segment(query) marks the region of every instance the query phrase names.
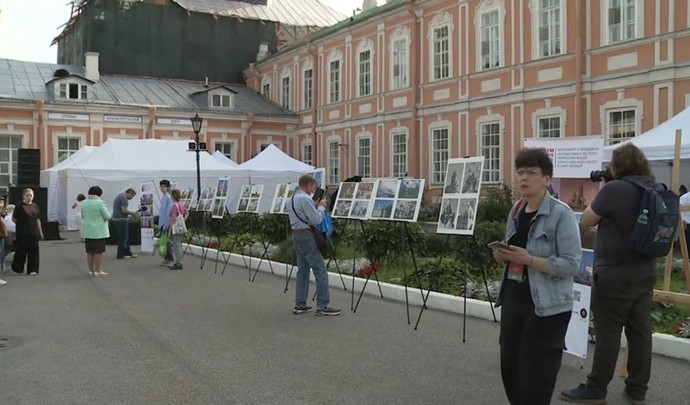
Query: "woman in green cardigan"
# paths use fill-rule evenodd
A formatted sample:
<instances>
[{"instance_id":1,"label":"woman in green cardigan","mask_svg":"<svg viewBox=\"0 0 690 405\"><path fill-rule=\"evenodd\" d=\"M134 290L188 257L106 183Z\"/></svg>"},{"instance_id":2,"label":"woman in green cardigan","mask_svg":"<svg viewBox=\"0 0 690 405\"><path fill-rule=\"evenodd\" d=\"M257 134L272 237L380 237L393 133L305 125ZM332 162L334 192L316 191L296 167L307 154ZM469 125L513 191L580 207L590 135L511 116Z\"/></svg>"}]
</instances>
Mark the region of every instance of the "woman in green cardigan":
<instances>
[{"instance_id":1,"label":"woman in green cardigan","mask_svg":"<svg viewBox=\"0 0 690 405\"><path fill-rule=\"evenodd\" d=\"M91 186L88 192L89 196L82 204L82 216L83 220L82 231L82 236L85 241L85 245L87 256L87 260L90 276L100 276L108 274L100 270L102 258L102 255L105 250L106 241L109 237L108 221L110 220L111 216L107 209L104 201L100 198L102 195L102 189L97 186Z\"/></svg>"}]
</instances>

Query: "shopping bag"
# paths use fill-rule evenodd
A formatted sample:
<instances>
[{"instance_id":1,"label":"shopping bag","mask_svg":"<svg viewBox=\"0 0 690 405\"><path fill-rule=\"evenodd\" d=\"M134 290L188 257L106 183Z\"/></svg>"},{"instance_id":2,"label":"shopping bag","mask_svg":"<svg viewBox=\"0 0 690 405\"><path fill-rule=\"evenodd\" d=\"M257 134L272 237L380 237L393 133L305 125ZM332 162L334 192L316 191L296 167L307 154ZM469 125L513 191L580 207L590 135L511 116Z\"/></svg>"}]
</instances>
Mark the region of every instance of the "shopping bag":
<instances>
[{"instance_id":1,"label":"shopping bag","mask_svg":"<svg viewBox=\"0 0 690 405\"><path fill-rule=\"evenodd\" d=\"M333 233L334 227L332 218L329 212L324 212L322 221L316 228L323 234L324 234L327 239L330 239Z\"/></svg>"},{"instance_id":2,"label":"shopping bag","mask_svg":"<svg viewBox=\"0 0 690 405\"><path fill-rule=\"evenodd\" d=\"M169 238L167 232L162 232L158 239L156 246L156 250L161 257L165 257L167 253L167 247Z\"/></svg>"}]
</instances>

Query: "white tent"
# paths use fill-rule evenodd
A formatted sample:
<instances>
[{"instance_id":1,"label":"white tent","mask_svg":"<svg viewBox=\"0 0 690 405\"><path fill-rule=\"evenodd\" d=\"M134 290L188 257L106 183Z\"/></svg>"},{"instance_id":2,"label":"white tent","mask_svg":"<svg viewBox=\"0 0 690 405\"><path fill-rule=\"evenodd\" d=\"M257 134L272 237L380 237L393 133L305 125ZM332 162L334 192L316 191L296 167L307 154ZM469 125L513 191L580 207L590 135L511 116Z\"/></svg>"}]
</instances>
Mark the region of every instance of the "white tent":
<instances>
[{"instance_id":1,"label":"white tent","mask_svg":"<svg viewBox=\"0 0 690 405\"><path fill-rule=\"evenodd\" d=\"M221 162L226 164L231 167L236 167L239 165L220 151L216 150L212 155L212 157Z\"/></svg>"},{"instance_id":2,"label":"white tent","mask_svg":"<svg viewBox=\"0 0 690 405\"><path fill-rule=\"evenodd\" d=\"M97 147L91 146L84 146L61 162L47 169L43 170L40 174L40 186L47 188L47 216L48 221L59 221L58 208L58 171L68 167L79 167L79 164L84 158L97 149ZM76 195L72 197L76 200Z\"/></svg>"},{"instance_id":3,"label":"white tent","mask_svg":"<svg viewBox=\"0 0 690 405\"><path fill-rule=\"evenodd\" d=\"M671 175L671 165L674 159L675 141L675 133L677 129L682 130L680 153L681 165L681 184L685 183L687 186L690 179L690 108L686 108L670 119L644 133L628 141L640 148L645 154L652 166L657 181L664 183L670 187ZM603 148L602 158L604 162L610 162L613 150L624 143L619 144L607 146Z\"/></svg>"},{"instance_id":4,"label":"white tent","mask_svg":"<svg viewBox=\"0 0 690 405\"><path fill-rule=\"evenodd\" d=\"M271 144L255 157L239 165L232 173L231 185L226 204L230 212L236 212L241 186L245 184L261 184L265 186L259 206L259 213L269 211L277 184L297 181L301 175L313 171L314 167L291 157L275 146Z\"/></svg>"},{"instance_id":5,"label":"white tent","mask_svg":"<svg viewBox=\"0 0 690 405\"><path fill-rule=\"evenodd\" d=\"M178 188L196 187L196 169L195 154L187 150L188 144L187 140L166 140L150 139L142 140L110 139L80 161L76 167L66 167L58 170L58 214L60 222L67 225L67 229L77 229L76 218L69 208L71 202L79 192L86 194L90 186L97 185L103 189L103 197L110 209L115 196L129 188L136 189L138 194L129 204L133 208L139 205L142 183L152 184L155 214L159 201L158 182L163 178L177 183ZM219 177L230 176L233 168L215 159L209 153L203 152L200 155L200 171L202 184L215 185Z\"/></svg>"}]
</instances>

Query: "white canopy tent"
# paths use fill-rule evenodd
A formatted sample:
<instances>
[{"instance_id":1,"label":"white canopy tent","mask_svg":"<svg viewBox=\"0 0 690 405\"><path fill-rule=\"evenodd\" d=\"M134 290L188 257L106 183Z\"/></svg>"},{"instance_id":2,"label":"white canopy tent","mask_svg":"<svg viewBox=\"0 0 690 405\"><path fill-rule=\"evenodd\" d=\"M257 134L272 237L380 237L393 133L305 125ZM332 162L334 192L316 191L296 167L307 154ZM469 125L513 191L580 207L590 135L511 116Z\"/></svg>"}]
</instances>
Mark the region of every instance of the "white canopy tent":
<instances>
[{"instance_id":1,"label":"white canopy tent","mask_svg":"<svg viewBox=\"0 0 690 405\"><path fill-rule=\"evenodd\" d=\"M91 146L84 146L61 162L45 170L40 173L40 186L47 188L47 216L48 221L59 221L58 209L58 171L68 167L77 167L79 163L91 153L97 149L97 147ZM76 194L72 197L76 200Z\"/></svg>"},{"instance_id":2,"label":"white canopy tent","mask_svg":"<svg viewBox=\"0 0 690 405\"><path fill-rule=\"evenodd\" d=\"M670 119L644 133L628 141L640 148L645 154L652 166L657 181L670 186L671 182L671 168L674 157L675 143L675 133L677 129L682 130L680 153L681 164L680 173L681 184L688 185L690 178L690 108L687 108ZM610 162L613 150L624 143L607 146L603 148L602 158L604 162Z\"/></svg>"},{"instance_id":3,"label":"white canopy tent","mask_svg":"<svg viewBox=\"0 0 690 405\"><path fill-rule=\"evenodd\" d=\"M236 167L239 165L220 151L216 150L212 155L212 157L221 162L226 164L231 167Z\"/></svg>"},{"instance_id":4,"label":"white canopy tent","mask_svg":"<svg viewBox=\"0 0 690 405\"><path fill-rule=\"evenodd\" d=\"M69 208L71 202L79 192L86 194L90 186L97 185L103 189L103 197L110 210L115 196L129 188L134 188L140 195L140 184L149 182L153 185L154 195L154 214L160 200L157 182L164 178L177 183L178 188L196 188L196 171L195 154L187 150L189 143L185 140L168 140L148 139L142 140L110 139L74 165L57 170L58 176L58 216L61 224L66 224L68 229L77 229L76 217ZM200 169L202 185L215 185L219 177L230 176L233 168L219 161L203 151L200 155ZM139 204L139 195L129 202L132 209Z\"/></svg>"},{"instance_id":5,"label":"white canopy tent","mask_svg":"<svg viewBox=\"0 0 690 405\"><path fill-rule=\"evenodd\" d=\"M235 212L239 201L241 185L248 184L264 184L264 189L258 210L259 214L269 210L276 187L279 183L297 182L300 176L314 170L314 166L309 165L291 157L275 146L271 144L255 157L239 165L231 174L232 178L226 204L229 212Z\"/></svg>"}]
</instances>

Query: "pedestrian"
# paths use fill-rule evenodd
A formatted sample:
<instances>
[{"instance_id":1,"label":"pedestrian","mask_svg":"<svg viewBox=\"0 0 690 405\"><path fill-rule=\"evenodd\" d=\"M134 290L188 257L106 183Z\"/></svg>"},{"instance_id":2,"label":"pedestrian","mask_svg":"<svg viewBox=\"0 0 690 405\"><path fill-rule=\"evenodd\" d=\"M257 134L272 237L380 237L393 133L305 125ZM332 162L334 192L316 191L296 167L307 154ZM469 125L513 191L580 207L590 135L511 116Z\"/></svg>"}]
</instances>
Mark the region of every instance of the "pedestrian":
<instances>
[{"instance_id":1,"label":"pedestrian","mask_svg":"<svg viewBox=\"0 0 690 405\"><path fill-rule=\"evenodd\" d=\"M296 253L298 269L296 277L296 293L295 306L293 310L293 314L300 314L311 311L312 307L307 305L310 269L313 271L316 281L316 315L323 316L330 316L339 315L341 310L330 307L329 277L323 257L317 247L311 228L319 225L323 218L328 203L324 198L316 204L311 197L317 187L316 179L308 175L304 175L299 178L298 187L294 196L286 203L286 210L289 216L290 224L293 231L293 247Z\"/></svg>"},{"instance_id":2,"label":"pedestrian","mask_svg":"<svg viewBox=\"0 0 690 405\"><path fill-rule=\"evenodd\" d=\"M77 226L81 236L82 231L83 221L81 211L82 213L82 205L83 201L87 198L81 193L79 193L76 198L75 202L71 207L74 212L75 212L77 220ZM82 241L83 239L83 234L82 236Z\"/></svg>"},{"instance_id":3,"label":"pedestrian","mask_svg":"<svg viewBox=\"0 0 690 405\"><path fill-rule=\"evenodd\" d=\"M43 234L40 219L40 208L33 202L34 192L31 188L27 188L22 191L22 201L18 204L15 207L12 219L16 225L16 248L12 264L12 268L15 273L22 274L26 263L26 274L36 276L39 271L39 240L43 240Z\"/></svg>"},{"instance_id":4,"label":"pedestrian","mask_svg":"<svg viewBox=\"0 0 690 405\"><path fill-rule=\"evenodd\" d=\"M169 231L172 248L172 253L174 262L170 267L171 270L183 270L182 259L183 255L182 248L182 243L185 235L186 227L185 222L189 214L182 201L181 200L181 192L175 188L171 193L172 200L174 201L171 210L169 223L170 223Z\"/></svg>"},{"instance_id":5,"label":"pedestrian","mask_svg":"<svg viewBox=\"0 0 690 405\"><path fill-rule=\"evenodd\" d=\"M137 211L130 211L128 207L129 201L136 195L136 191L130 187L123 193L118 194L115 199L113 205L112 221L118 242L118 247L116 257L118 259L125 259L136 258L137 254L132 253L129 243L129 216L133 215L137 215Z\"/></svg>"},{"instance_id":6,"label":"pedestrian","mask_svg":"<svg viewBox=\"0 0 690 405\"><path fill-rule=\"evenodd\" d=\"M496 306L502 306L499 343L501 371L504 388L510 404L550 404L565 345L565 337L573 306L573 279L579 268L582 254L579 229L573 212L568 206L549 195L547 191L553 177L553 164L545 150L536 148L526 148L519 151L515 159L517 190L522 197L512 208L507 218L504 248L494 248L493 256L496 260L506 264Z\"/></svg>"},{"instance_id":7,"label":"pedestrian","mask_svg":"<svg viewBox=\"0 0 690 405\"><path fill-rule=\"evenodd\" d=\"M100 276L108 274L101 270L102 255L105 251L106 241L110 236L107 222L111 219L111 215L108 211L105 202L101 199L102 193L102 189L98 186L91 186L88 191L89 198L84 201L81 209L83 218L83 225L82 236L85 242L85 248L87 255L87 263L90 276Z\"/></svg>"},{"instance_id":8,"label":"pedestrian","mask_svg":"<svg viewBox=\"0 0 690 405\"><path fill-rule=\"evenodd\" d=\"M160 205L158 221L159 233L160 235L169 234L170 218L173 202L169 192L170 186L170 182L164 179L159 182L159 188L162 193ZM160 265L163 266L169 266L173 264L172 242L168 240L164 259Z\"/></svg>"},{"instance_id":9,"label":"pedestrian","mask_svg":"<svg viewBox=\"0 0 690 405\"><path fill-rule=\"evenodd\" d=\"M591 227L597 226L597 236L595 240L592 293L591 300L596 340L592 368L586 382L573 389L561 392L561 398L569 402L599 404L605 403L608 385L613 377L619 353L621 333L624 327L628 345L628 376L625 380L624 394L632 403L642 403L645 399L651 372L652 336L651 312L653 289L657 278L656 258L641 256L631 249L628 239L638 219L643 193L641 188L622 179L630 176L652 185L654 178L648 161L642 151L630 142L613 150L610 168L612 179L605 184L582 216L581 224Z\"/></svg>"}]
</instances>

